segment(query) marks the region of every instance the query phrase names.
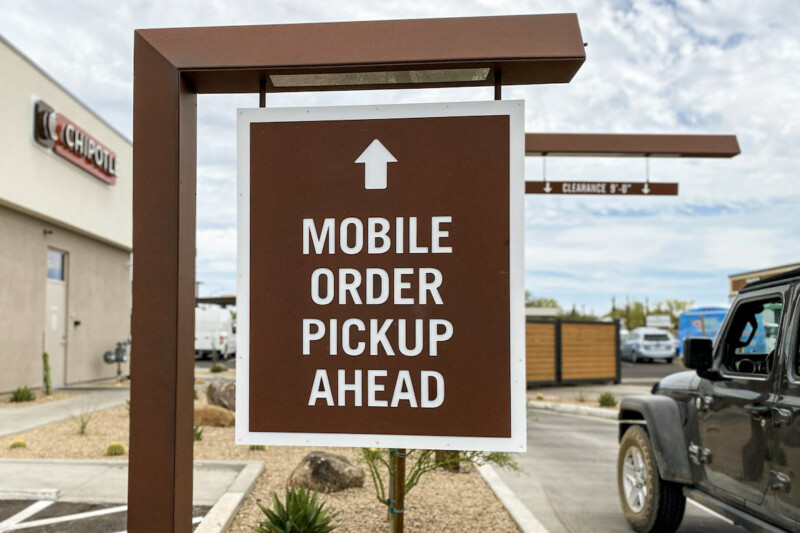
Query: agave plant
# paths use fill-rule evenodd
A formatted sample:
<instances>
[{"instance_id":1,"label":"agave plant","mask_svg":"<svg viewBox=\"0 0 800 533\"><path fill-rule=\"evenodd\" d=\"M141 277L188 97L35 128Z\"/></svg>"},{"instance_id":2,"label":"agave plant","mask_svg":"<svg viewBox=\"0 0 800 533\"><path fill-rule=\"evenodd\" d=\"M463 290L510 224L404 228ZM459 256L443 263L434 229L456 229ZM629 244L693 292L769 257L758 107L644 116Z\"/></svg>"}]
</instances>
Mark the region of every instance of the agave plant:
<instances>
[{"instance_id":1,"label":"agave plant","mask_svg":"<svg viewBox=\"0 0 800 533\"><path fill-rule=\"evenodd\" d=\"M269 509L260 503L257 504L267 518L261 521L255 530L259 533L328 533L339 527L331 522L339 513L331 514L317 498L316 494L302 487L298 489L292 488L286 489L285 506L279 499L276 493L272 493L273 508Z\"/></svg>"}]
</instances>

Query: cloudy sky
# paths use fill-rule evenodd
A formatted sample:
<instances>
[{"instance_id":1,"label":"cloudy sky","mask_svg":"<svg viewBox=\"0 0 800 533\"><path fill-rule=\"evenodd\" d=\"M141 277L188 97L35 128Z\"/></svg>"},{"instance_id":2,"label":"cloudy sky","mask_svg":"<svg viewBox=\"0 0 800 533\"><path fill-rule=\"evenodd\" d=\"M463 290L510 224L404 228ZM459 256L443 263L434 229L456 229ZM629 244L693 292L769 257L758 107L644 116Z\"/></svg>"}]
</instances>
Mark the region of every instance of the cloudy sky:
<instances>
[{"instance_id":1,"label":"cloudy sky","mask_svg":"<svg viewBox=\"0 0 800 533\"><path fill-rule=\"evenodd\" d=\"M587 61L569 85L509 87L503 98L526 100L526 132L736 133L743 153L733 160L652 160L650 168L651 181L680 181L680 197L645 198L535 197L526 199L526 286L537 296L556 297L564 307L576 306L604 314L613 298L686 299L701 305L727 301L727 274L800 261L800 185L796 159L800 152L800 3L789 0L765 3L741 1L513 1L465 0L354 2L320 0L106 1L4 0L0 33L123 133L131 137L133 31L137 28L577 12L587 50ZM257 95L199 97L198 277L203 295L235 292L235 107L257 107ZM491 88L449 90L379 91L269 95L269 106L298 106L482 100L492 99ZM547 177L556 180L644 180L646 162L638 158L547 158ZM542 179L541 158L526 158L526 180Z\"/></svg>"}]
</instances>

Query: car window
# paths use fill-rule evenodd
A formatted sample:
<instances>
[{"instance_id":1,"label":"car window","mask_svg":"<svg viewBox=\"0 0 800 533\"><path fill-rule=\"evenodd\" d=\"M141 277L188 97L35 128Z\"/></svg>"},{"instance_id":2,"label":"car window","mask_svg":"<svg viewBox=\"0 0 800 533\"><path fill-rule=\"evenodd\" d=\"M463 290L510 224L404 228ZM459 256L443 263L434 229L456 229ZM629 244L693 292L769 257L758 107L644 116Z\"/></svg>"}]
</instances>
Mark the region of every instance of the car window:
<instances>
[{"instance_id":1,"label":"car window","mask_svg":"<svg viewBox=\"0 0 800 533\"><path fill-rule=\"evenodd\" d=\"M736 309L731 321L731 325L724 340L722 365L727 371L741 374L757 376L766 376L771 370L774 359L774 350L777 344L780 323L783 307L781 297L774 296L761 300L751 301L743 303Z\"/></svg>"},{"instance_id":2,"label":"car window","mask_svg":"<svg viewBox=\"0 0 800 533\"><path fill-rule=\"evenodd\" d=\"M645 334L644 336L644 340L647 341L656 341L661 342L670 340L670 337L666 334Z\"/></svg>"}]
</instances>

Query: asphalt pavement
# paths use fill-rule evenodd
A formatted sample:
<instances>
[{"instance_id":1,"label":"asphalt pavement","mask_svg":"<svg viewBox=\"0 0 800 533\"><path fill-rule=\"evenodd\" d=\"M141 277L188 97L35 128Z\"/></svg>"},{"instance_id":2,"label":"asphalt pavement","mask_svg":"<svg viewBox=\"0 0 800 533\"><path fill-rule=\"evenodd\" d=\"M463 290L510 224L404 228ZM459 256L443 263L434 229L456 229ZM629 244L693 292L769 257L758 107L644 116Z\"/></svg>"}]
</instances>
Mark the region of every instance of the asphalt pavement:
<instances>
[{"instance_id":1,"label":"asphalt pavement","mask_svg":"<svg viewBox=\"0 0 800 533\"><path fill-rule=\"evenodd\" d=\"M615 421L528 409L528 452L519 456L519 462L525 473L519 474L497 469L501 477L522 502L551 533L581 533L585 532L624 533L631 532L622 512L618 496L616 478L617 444L617 422ZM743 529L734 526L687 501L686 515L679 531L685 533L744 533Z\"/></svg>"},{"instance_id":2,"label":"asphalt pavement","mask_svg":"<svg viewBox=\"0 0 800 533\"><path fill-rule=\"evenodd\" d=\"M668 364L662 361L646 362L638 361L634 363L627 361L621 361L622 382L644 382L648 381L653 383L668 375L686 370L677 357L673 362Z\"/></svg>"}]
</instances>

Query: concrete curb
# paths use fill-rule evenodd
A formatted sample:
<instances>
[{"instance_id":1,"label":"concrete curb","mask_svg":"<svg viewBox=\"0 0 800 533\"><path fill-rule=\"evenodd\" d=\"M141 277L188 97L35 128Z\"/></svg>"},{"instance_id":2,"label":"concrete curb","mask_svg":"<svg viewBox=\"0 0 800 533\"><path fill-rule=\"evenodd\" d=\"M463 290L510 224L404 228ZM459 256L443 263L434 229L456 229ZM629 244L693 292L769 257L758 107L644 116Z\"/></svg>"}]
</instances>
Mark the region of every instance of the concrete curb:
<instances>
[{"instance_id":1,"label":"concrete curb","mask_svg":"<svg viewBox=\"0 0 800 533\"><path fill-rule=\"evenodd\" d=\"M532 400L527 403L529 408L537 409L569 414L573 414L613 420L618 420L619 415L619 411L615 409L601 408L551 402Z\"/></svg>"},{"instance_id":2,"label":"concrete curb","mask_svg":"<svg viewBox=\"0 0 800 533\"><path fill-rule=\"evenodd\" d=\"M261 473L264 471L264 463L259 461L248 461L246 466L242 469L233 482L226 493L222 495L216 503L209 511L194 533L224 533L229 529L238 511L251 491Z\"/></svg>"},{"instance_id":3,"label":"concrete curb","mask_svg":"<svg viewBox=\"0 0 800 533\"><path fill-rule=\"evenodd\" d=\"M37 500L54 501L58 500L60 493L60 489L41 489L19 490L10 490L0 489L0 500Z\"/></svg>"},{"instance_id":4,"label":"concrete curb","mask_svg":"<svg viewBox=\"0 0 800 533\"><path fill-rule=\"evenodd\" d=\"M490 465L477 466L477 470L509 513L512 519L523 533L550 533L545 527L521 501L517 497L514 493Z\"/></svg>"}]
</instances>

